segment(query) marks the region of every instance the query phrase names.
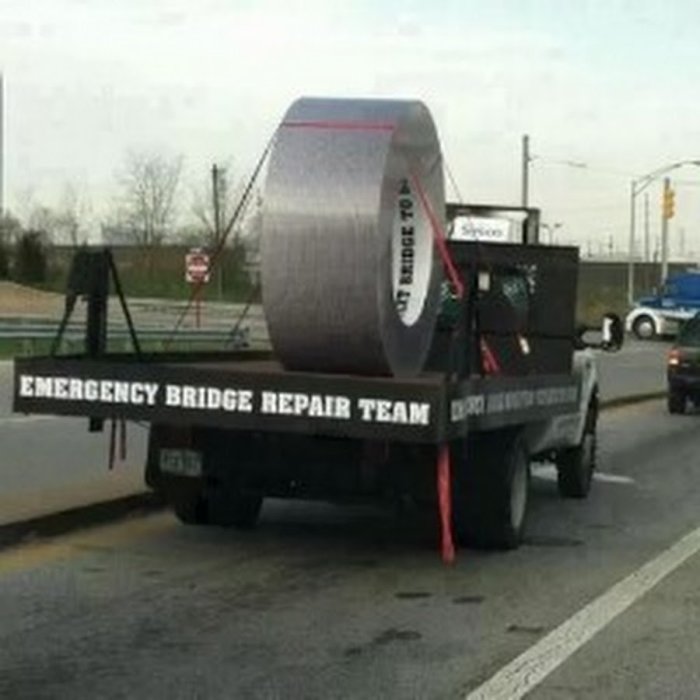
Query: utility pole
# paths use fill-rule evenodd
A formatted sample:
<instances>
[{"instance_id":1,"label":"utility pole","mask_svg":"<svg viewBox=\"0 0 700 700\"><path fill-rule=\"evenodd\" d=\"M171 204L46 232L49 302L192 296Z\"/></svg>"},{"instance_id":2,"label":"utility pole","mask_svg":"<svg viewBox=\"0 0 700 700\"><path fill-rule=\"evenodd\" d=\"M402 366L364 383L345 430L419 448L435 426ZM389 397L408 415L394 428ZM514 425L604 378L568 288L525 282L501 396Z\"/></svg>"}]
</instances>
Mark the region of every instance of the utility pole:
<instances>
[{"instance_id":1,"label":"utility pole","mask_svg":"<svg viewBox=\"0 0 700 700\"><path fill-rule=\"evenodd\" d=\"M531 159L529 145L529 135L523 135L522 140L522 169L521 192L521 202L523 207L528 207L529 195L529 166Z\"/></svg>"},{"instance_id":2,"label":"utility pole","mask_svg":"<svg viewBox=\"0 0 700 700\"><path fill-rule=\"evenodd\" d=\"M223 298L224 272L224 266L225 258L222 251L218 251L219 247L222 243L221 208L220 183L221 171L217 164L212 164L212 189L214 222L214 229L215 251L220 255L220 259L218 267L217 284L218 297L221 302Z\"/></svg>"},{"instance_id":3,"label":"utility pole","mask_svg":"<svg viewBox=\"0 0 700 700\"><path fill-rule=\"evenodd\" d=\"M648 193L645 193L644 202L644 261L647 262L650 260L650 223L649 218L650 214L649 209L649 197Z\"/></svg>"}]
</instances>

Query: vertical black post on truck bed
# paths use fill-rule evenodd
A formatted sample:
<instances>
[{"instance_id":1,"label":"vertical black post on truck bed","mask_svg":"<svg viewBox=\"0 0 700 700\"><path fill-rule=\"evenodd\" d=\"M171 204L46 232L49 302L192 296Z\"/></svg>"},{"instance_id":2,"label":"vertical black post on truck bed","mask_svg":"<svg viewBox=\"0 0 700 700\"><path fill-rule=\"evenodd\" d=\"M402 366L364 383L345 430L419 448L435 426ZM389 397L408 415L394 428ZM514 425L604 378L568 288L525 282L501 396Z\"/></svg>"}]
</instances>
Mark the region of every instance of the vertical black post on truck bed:
<instances>
[{"instance_id":1,"label":"vertical black post on truck bed","mask_svg":"<svg viewBox=\"0 0 700 700\"><path fill-rule=\"evenodd\" d=\"M87 296L87 310L85 344L86 355L90 358L96 358L105 353L107 342L107 322L109 283L109 250L99 250L97 251L85 251L86 257L84 275L84 292ZM89 422L89 432L101 432L104 425L104 419L90 417Z\"/></svg>"},{"instance_id":2,"label":"vertical black post on truck bed","mask_svg":"<svg viewBox=\"0 0 700 700\"><path fill-rule=\"evenodd\" d=\"M132 343L137 356L141 356L141 350L130 312L127 305L112 253L109 248L92 249L85 247L76 252L73 258L68 278L64 314L49 352L52 357L56 355L69 320L79 296L87 300L86 328L84 342L85 355L93 360L104 354L107 348L108 302L111 275L117 296L124 314ZM89 432L98 432L103 429L104 419L98 418L89 418Z\"/></svg>"},{"instance_id":3,"label":"vertical black post on truck bed","mask_svg":"<svg viewBox=\"0 0 700 700\"><path fill-rule=\"evenodd\" d=\"M475 307L478 278L478 267L476 261L471 261L467 269L461 269L465 273L465 291L464 296L460 301L457 323L452 331L449 348L449 357L445 374L446 382L457 380L471 375L475 368L478 348L475 343Z\"/></svg>"},{"instance_id":4,"label":"vertical black post on truck bed","mask_svg":"<svg viewBox=\"0 0 700 700\"><path fill-rule=\"evenodd\" d=\"M126 321L133 347L137 357L141 358L141 350L131 314L127 304L115 262L111 250L107 249L109 268L111 272L115 290L123 312Z\"/></svg>"}]
</instances>

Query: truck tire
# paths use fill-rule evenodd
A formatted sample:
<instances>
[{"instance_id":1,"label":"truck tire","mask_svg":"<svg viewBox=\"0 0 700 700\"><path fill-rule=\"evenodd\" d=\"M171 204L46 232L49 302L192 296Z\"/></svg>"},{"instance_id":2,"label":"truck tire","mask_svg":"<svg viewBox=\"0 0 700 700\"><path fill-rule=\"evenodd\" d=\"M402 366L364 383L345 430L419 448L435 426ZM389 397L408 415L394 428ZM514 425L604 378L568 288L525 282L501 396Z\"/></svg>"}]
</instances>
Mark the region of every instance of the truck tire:
<instances>
[{"instance_id":1,"label":"truck tire","mask_svg":"<svg viewBox=\"0 0 700 700\"><path fill-rule=\"evenodd\" d=\"M260 493L246 491L234 484L218 485L214 488L209 490L207 497L207 506L209 521L212 525L223 527L232 527L244 530L253 528L257 524L262 507L263 497Z\"/></svg>"},{"instance_id":2,"label":"truck tire","mask_svg":"<svg viewBox=\"0 0 700 700\"><path fill-rule=\"evenodd\" d=\"M453 494L453 514L455 534L460 543L484 549L496 549L505 550L517 548L523 539L527 509L530 473L529 456L525 442L519 432L500 430L477 435L469 449L462 450L461 459L456 460Z\"/></svg>"},{"instance_id":3,"label":"truck tire","mask_svg":"<svg viewBox=\"0 0 700 700\"><path fill-rule=\"evenodd\" d=\"M160 488L166 502L170 504L173 511L180 522L189 525L209 525L209 519L206 501L203 496L203 485L201 479L179 478L175 477L162 480Z\"/></svg>"},{"instance_id":4,"label":"truck tire","mask_svg":"<svg viewBox=\"0 0 700 700\"><path fill-rule=\"evenodd\" d=\"M657 334L655 320L649 315L645 314L637 317L632 324L632 329L635 336L641 340L653 340Z\"/></svg>"},{"instance_id":5,"label":"truck tire","mask_svg":"<svg viewBox=\"0 0 700 700\"><path fill-rule=\"evenodd\" d=\"M261 511L263 499L261 493L247 492L233 484L211 483L204 487L197 481L189 485L166 489L166 500L170 503L175 516L185 525L209 525L242 529L251 529L256 525Z\"/></svg>"},{"instance_id":6,"label":"truck tire","mask_svg":"<svg viewBox=\"0 0 700 700\"><path fill-rule=\"evenodd\" d=\"M172 502L172 510L180 522L187 525L205 525L209 524L209 520L206 505L206 503L200 495L192 498L182 498Z\"/></svg>"},{"instance_id":7,"label":"truck tire","mask_svg":"<svg viewBox=\"0 0 700 700\"><path fill-rule=\"evenodd\" d=\"M560 496L567 498L586 498L589 494L596 465L597 455L597 426L598 410L597 399L594 398L589 405L586 416L586 422L580 444L575 447L560 451L556 459L558 488Z\"/></svg>"},{"instance_id":8,"label":"truck tire","mask_svg":"<svg viewBox=\"0 0 700 700\"><path fill-rule=\"evenodd\" d=\"M668 410L670 414L684 414L686 409L686 397L684 393L677 389L670 389L668 395L667 400Z\"/></svg>"}]
</instances>

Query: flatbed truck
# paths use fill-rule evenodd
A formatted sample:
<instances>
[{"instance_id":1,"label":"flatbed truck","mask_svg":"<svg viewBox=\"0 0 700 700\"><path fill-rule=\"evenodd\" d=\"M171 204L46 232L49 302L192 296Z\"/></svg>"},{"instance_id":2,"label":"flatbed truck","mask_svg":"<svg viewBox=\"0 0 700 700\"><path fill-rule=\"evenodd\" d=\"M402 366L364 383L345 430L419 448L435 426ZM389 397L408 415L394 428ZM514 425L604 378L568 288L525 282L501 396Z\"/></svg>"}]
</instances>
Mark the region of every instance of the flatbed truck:
<instances>
[{"instance_id":1,"label":"flatbed truck","mask_svg":"<svg viewBox=\"0 0 700 700\"><path fill-rule=\"evenodd\" d=\"M310 498L343 502L360 499L407 500L437 506L444 557L451 560L453 535L459 543L492 548L514 548L523 540L531 462L550 458L558 467L560 493L568 497L586 497L594 468L598 394L595 358L574 321L578 252L575 248L543 246L536 244L536 210L520 210L521 240L507 244L448 239L449 250L468 292L458 299L447 281L444 286L444 302L426 369L413 379L287 371L271 351L246 349L229 352L142 352L124 304L134 335L134 352L115 353L106 351L106 308L110 274L123 298L109 250L85 251L75 259L67 296L66 319L79 296L87 299L88 315L85 354L58 355L59 342L49 356L16 358L14 370L14 411L89 417L91 429L100 429L104 421L140 421L149 424L149 444L145 478L185 524L253 527L265 498ZM601 349L617 349L621 343L620 319L609 318L604 325ZM448 222L474 211L462 205L448 205ZM480 208L478 214L487 216L492 208Z\"/></svg>"}]
</instances>

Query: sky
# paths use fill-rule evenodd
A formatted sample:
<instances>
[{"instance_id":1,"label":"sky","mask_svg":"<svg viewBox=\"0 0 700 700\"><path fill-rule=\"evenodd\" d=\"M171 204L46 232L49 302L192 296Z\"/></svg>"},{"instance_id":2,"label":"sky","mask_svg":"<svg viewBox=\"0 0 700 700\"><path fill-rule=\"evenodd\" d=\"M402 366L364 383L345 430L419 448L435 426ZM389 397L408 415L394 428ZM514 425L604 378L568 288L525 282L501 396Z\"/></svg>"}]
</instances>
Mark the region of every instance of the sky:
<instances>
[{"instance_id":1,"label":"sky","mask_svg":"<svg viewBox=\"0 0 700 700\"><path fill-rule=\"evenodd\" d=\"M229 163L229 177L246 177L289 104L300 95L419 98L427 104L436 120L444 155L466 202L516 204L520 201L521 137L528 133L531 141L530 204L539 207L560 242L580 244L584 252L628 249L630 181L667 164L700 158L700 101L697 97L700 74L700 5L692 0L579 0L399 1L273 0L0 0L0 68L5 80L6 201L9 208L23 216L34 204L57 205L68 183L90 202L94 222L109 215L118 191L117 179L128 151L184 155L182 215L188 217L188 191L204 180L212 161ZM677 216L671 222L672 251L700 249L700 170L691 166L674 171ZM651 241L659 235L660 183L649 186ZM637 197L640 241L644 196Z\"/></svg>"}]
</instances>

